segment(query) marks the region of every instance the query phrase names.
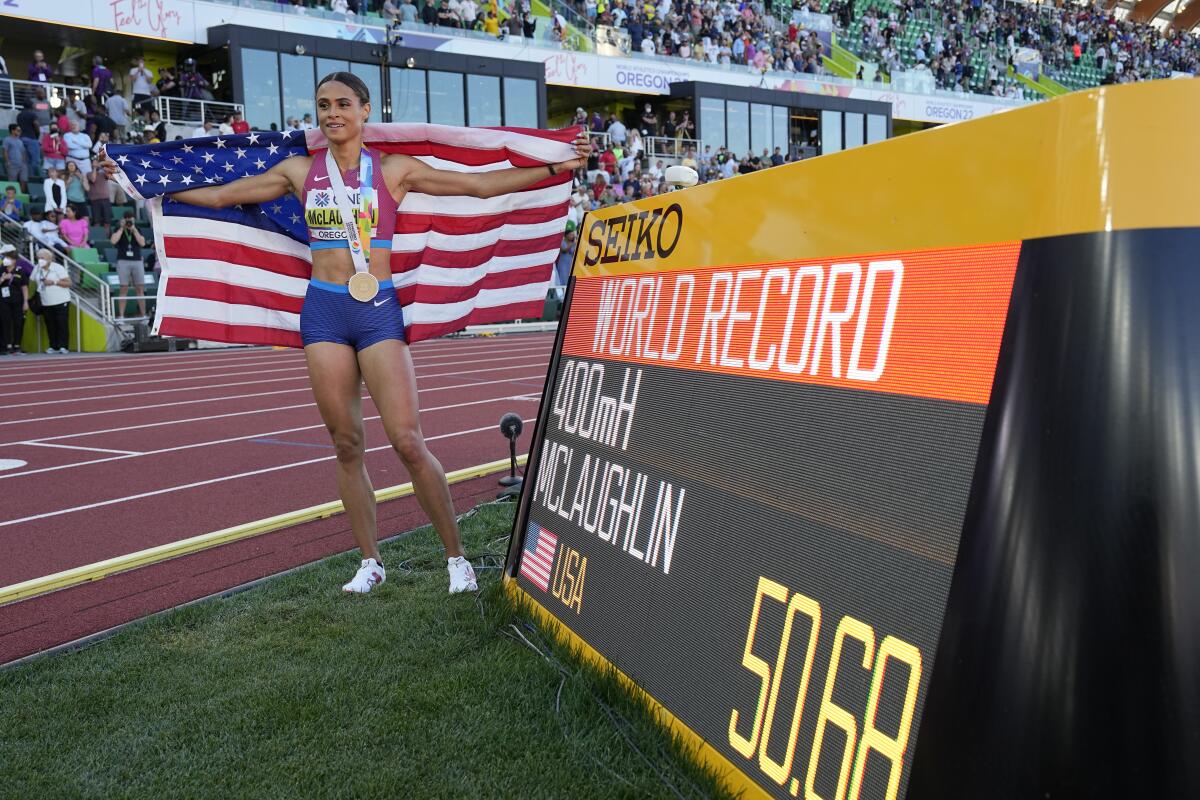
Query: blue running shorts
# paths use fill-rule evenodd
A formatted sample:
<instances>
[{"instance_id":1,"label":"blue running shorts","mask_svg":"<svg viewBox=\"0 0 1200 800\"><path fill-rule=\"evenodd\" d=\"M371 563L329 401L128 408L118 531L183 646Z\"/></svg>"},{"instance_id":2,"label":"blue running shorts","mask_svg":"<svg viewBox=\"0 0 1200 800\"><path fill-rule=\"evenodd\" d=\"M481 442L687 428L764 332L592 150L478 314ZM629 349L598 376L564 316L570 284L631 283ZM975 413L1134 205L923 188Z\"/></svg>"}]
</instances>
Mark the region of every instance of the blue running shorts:
<instances>
[{"instance_id":1,"label":"blue running shorts","mask_svg":"<svg viewBox=\"0 0 1200 800\"><path fill-rule=\"evenodd\" d=\"M300 331L304 346L320 342L332 342L351 346L360 351L383 340L392 339L406 341L403 313L391 281L380 281L380 291L373 301L361 302L351 297L346 285L312 279L306 293L300 317Z\"/></svg>"}]
</instances>

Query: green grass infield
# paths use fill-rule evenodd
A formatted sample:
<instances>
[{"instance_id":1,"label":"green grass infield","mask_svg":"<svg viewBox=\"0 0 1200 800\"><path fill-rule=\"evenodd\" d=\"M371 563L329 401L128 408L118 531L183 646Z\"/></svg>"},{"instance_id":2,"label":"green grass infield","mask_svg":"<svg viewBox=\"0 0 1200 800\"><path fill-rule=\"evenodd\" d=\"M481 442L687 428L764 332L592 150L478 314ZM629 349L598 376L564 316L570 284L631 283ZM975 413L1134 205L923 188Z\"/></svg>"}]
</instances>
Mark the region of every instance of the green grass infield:
<instances>
[{"instance_id":1,"label":"green grass infield","mask_svg":"<svg viewBox=\"0 0 1200 800\"><path fill-rule=\"evenodd\" d=\"M487 504L462 518L463 540L481 581L480 595L449 596L440 542L428 526L383 545L388 582L367 597L345 596L339 589L357 567L357 552L327 559L227 598L203 602L143 620L83 650L42 658L0 672L0 798L235 798L691 798L724 796L713 777L691 762L683 745L655 723L651 712L621 689L612 676L580 663L513 606L500 587L500 571L512 522L512 504Z\"/></svg>"}]
</instances>

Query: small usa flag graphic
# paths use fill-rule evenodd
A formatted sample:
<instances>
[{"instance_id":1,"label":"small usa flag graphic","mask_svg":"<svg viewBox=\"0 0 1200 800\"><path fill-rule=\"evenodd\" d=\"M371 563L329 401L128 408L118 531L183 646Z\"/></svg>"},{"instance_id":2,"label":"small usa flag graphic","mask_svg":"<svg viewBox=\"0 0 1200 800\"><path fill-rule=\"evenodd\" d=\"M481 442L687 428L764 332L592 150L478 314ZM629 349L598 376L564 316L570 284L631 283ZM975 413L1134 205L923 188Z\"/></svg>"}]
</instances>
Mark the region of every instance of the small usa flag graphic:
<instances>
[{"instance_id":1,"label":"small usa flag graphic","mask_svg":"<svg viewBox=\"0 0 1200 800\"><path fill-rule=\"evenodd\" d=\"M519 572L545 592L549 590L550 576L557 544L557 537L549 531L531 522L528 527Z\"/></svg>"}]
</instances>

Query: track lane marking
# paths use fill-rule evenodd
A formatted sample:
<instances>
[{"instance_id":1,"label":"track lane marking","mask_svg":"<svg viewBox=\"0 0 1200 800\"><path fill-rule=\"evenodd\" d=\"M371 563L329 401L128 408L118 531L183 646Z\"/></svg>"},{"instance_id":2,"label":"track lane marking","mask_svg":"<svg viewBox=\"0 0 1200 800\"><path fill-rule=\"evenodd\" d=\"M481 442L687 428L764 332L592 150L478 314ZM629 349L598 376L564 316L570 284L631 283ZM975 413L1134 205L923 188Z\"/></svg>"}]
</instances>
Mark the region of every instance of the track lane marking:
<instances>
[{"instance_id":1,"label":"track lane marking","mask_svg":"<svg viewBox=\"0 0 1200 800\"><path fill-rule=\"evenodd\" d=\"M270 431L265 431L221 439L190 443L161 449L108 457L5 474L0 474L0 480L23 477L52 471L56 472L72 468L115 461L121 461L133 458L158 455L203 447L214 446L296 432L316 429L326 427L322 421L318 423ZM519 395L506 395L498 397L445 405L420 410L421 414L432 412L517 399ZM380 414L363 417L363 423L380 419Z\"/></svg>"},{"instance_id":2,"label":"track lane marking","mask_svg":"<svg viewBox=\"0 0 1200 800\"><path fill-rule=\"evenodd\" d=\"M177 373L206 371L225 369L242 369L261 365L278 364L283 361L298 362L300 367L304 367L303 356L299 358L272 357L256 360L244 359L231 364L214 364L174 369L134 372L122 371L118 377L134 378L151 375L158 376ZM464 356L486 356L498 348L468 352L413 354L413 362L419 366L441 366L444 364L431 362L430 358L460 358ZM73 376L69 375L22 382L22 387L52 383L79 382L100 379L112 375L113 369L109 367L96 369L101 375L93 376ZM127 381L109 384L63 386L52 391L60 391L80 389L102 388L111 385L137 385L144 382L161 382L165 380L180 380L199 379L207 376L198 375L189 377L182 376L154 381ZM229 375L243 374L238 372L230 372ZM295 366L280 369L296 369ZM211 377L225 377L225 375L216 375ZM0 395L6 397L11 395Z\"/></svg>"},{"instance_id":3,"label":"track lane marking","mask_svg":"<svg viewBox=\"0 0 1200 800\"><path fill-rule=\"evenodd\" d=\"M228 348L207 348L203 350L172 354L160 353L95 353L82 357L76 356L65 359L61 357L44 357L40 354L30 354L30 358L20 360L20 364L0 367L0 377L37 371L49 361L63 367L90 368L98 362L136 361L151 360L169 365L188 363L213 363L223 359L234 360L246 360L273 353L280 358L303 355L300 348L275 349L270 347L232 347ZM409 347L414 356L438 349L463 350L472 346L480 346L479 352L495 349L503 349L502 342L512 342L508 336L502 336L485 339L442 339L428 340ZM521 339L548 339L552 343L553 333L520 334ZM95 366L95 371L111 368Z\"/></svg>"},{"instance_id":4,"label":"track lane marking","mask_svg":"<svg viewBox=\"0 0 1200 800\"><path fill-rule=\"evenodd\" d=\"M323 462L335 459L335 454L322 457L249 471L125 496L60 510L0 522L0 527L7 527L28 522L99 508L200 487ZM446 439L495 429L494 423L471 429L426 437L426 442ZM390 444L365 449L364 454L392 448ZM535 422L534 418L522 420L527 424Z\"/></svg>"},{"instance_id":5,"label":"track lane marking","mask_svg":"<svg viewBox=\"0 0 1200 800\"><path fill-rule=\"evenodd\" d=\"M243 372L231 372L217 375L178 377L131 381L123 381L85 386L70 386L54 388L46 388L0 394L0 404L11 398L29 395L43 395L56 392L82 392L101 388L122 387L139 387L152 384L185 382L234 377L252 376L285 372L302 372L306 374L292 378L284 378L244 381L222 384L153 389L135 394L155 394L271 382L307 378L307 365L269 369L254 369ZM415 366L439 368L479 363L490 363L527 358L540 354L527 352L517 355L433 363L423 363ZM20 403L24 407L72 402L85 402L131 396L125 393L60 399L31 403ZM549 359L550 351L545 354Z\"/></svg>"},{"instance_id":6,"label":"track lane marking","mask_svg":"<svg viewBox=\"0 0 1200 800\"><path fill-rule=\"evenodd\" d=\"M127 426L94 430L0 443L0 447L37 442L46 442L116 433L174 425L195 423L238 416L286 411L317 406L314 400L310 402L267 408L260 408L205 416L166 420ZM524 380L545 377L542 375L530 375L511 378L434 387L418 388L418 393L435 392L510 383L518 383ZM364 393L360 399L371 400L369 393ZM524 395L519 399L529 399L528 395Z\"/></svg>"},{"instance_id":7,"label":"track lane marking","mask_svg":"<svg viewBox=\"0 0 1200 800\"><path fill-rule=\"evenodd\" d=\"M230 400L244 399L311 390L309 385L296 388L218 397L149 404L148 405L95 410L47 417L0 421L0 426L14 425L55 420L150 409L159 409L183 405ZM456 371L418 376L418 380L441 377L450 377L508 370L540 367L545 365L540 362L531 364L520 364L494 368L463 371ZM140 394L131 393L126 397Z\"/></svg>"},{"instance_id":8,"label":"track lane marking","mask_svg":"<svg viewBox=\"0 0 1200 800\"><path fill-rule=\"evenodd\" d=\"M344 512L344 505L338 500L303 508L152 547L28 580L0 588L0 606L100 579L141 567L154 565L170 559L195 553L224 544L228 544ZM446 472L447 482L451 485L503 471L509 467L509 458ZM375 490L376 503L381 503L415 494L412 482ZM527 453L516 458L518 466L527 464Z\"/></svg>"},{"instance_id":9,"label":"track lane marking","mask_svg":"<svg viewBox=\"0 0 1200 800\"><path fill-rule=\"evenodd\" d=\"M124 457L142 455L142 452L93 447L88 447L36 441L22 441L14 444L38 447L56 448L85 451L105 452L109 453L120 454Z\"/></svg>"}]
</instances>

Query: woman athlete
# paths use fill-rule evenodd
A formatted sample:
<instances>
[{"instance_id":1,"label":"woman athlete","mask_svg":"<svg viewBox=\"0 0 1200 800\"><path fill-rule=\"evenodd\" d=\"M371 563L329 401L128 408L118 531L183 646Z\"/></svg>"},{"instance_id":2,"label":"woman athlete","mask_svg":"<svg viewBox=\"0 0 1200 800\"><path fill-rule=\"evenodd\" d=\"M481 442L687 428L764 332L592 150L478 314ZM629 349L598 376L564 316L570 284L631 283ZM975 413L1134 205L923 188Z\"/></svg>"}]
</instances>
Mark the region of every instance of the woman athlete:
<instances>
[{"instance_id":1,"label":"woman athlete","mask_svg":"<svg viewBox=\"0 0 1200 800\"><path fill-rule=\"evenodd\" d=\"M368 151L363 145L363 127L372 111L367 87L356 75L337 71L321 79L316 92L317 118L343 180L331 179L324 154L285 159L263 173L221 185L173 193L175 200L211 208L269 202L291 192L304 204L312 258L312 275L300 316L301 336L316 404L335 445L338 489L364 560L355 577L342 588L347 592L366 593L386 580L378 549L374 492L364 464L364 440L360 382L364 381L378 410L389 441L411 475L416 497L442 540L448 560L451 593L477 590L475 575L463 553L449 488L442 466L427 448L420 427L416 382L401 311L391 281L390 254L397 206L409 190L431 195L490 197L521 190L548 176L584 165L590 148L585 136L574 141L576 158L548 166L465 173L433 169L414 157ZM350 242L358 235L353 224L348 231L333 209L352 207L361 174L369 174L375 197L372 222L364 222L361 231L369 272L378 282L378 293L359 301L357 284L374 282L357 273ZM102 167L111 175L119 168L107 155Z\"/></svg>"}]
</instances>

